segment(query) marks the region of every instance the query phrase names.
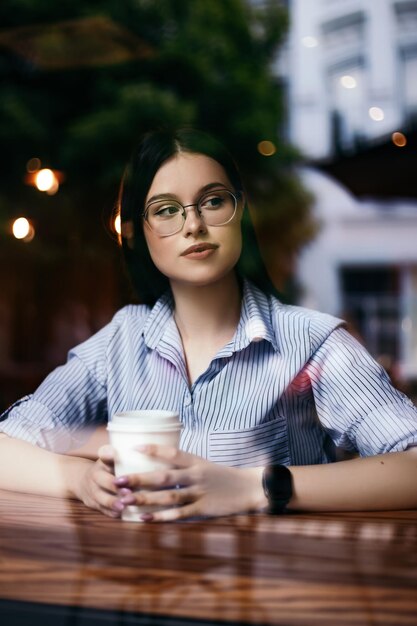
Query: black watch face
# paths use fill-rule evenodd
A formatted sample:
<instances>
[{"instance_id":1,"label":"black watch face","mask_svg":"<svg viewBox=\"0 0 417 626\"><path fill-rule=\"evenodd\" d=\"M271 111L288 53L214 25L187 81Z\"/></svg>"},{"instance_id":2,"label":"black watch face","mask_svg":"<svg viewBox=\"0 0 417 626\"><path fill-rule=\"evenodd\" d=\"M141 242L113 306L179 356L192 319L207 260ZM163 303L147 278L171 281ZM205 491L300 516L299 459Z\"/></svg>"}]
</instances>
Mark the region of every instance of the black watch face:
<instances>
[{"instance_id":1,"label":"black watch face","mask_svg":"<svg viewBox=\"0 0 417 626\"><path fill-rule=\"evenodd\" d=\"M290 470L286 467L282 465L271 465L266 468L265 473L265 481L266 491L270 506L272 512L282 512L285 508L291 498L293 493L292 484L292 476Z\"/></svg>"}]
</instances>

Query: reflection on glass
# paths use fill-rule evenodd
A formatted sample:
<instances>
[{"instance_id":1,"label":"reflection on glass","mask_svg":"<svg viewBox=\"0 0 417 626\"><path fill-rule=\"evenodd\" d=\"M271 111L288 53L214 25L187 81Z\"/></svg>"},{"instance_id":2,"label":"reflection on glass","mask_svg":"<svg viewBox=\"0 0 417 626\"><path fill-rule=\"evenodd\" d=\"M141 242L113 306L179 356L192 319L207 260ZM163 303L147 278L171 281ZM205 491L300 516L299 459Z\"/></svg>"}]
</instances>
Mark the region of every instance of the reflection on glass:
<instances>
[{"instance_id":1,"label":"reflection on glass","mask_svg":"<svg viewBox=\"0 0 417 626\"><path fill-rule=\"evenodd\" d=\"M356 88L357 84L356 80L353 76L349 75L343 75L340 79L340 83L343 87L347 89L351 89Z\"/></svg>"},{"instance_id":2,"label":"reflection on glass","mask_svg":"<svg viewBox=\"0 0 417 626\"><path fill-rule=\"evenodd\" d=\"M380 121L384 120L385 114L384 116L384 111L379 107L373 106L375 107L370 107L368 113L370 118L375 121Z\"/></svg>"},{"instance_id":3,"label":"reflection on glass","mask_svg":"<svg viewBox=\"0 0 417 626\"><path fill-rule=\"evenodd\" d=\"M406 146L407 142L407 138L406 137L403 133L399 132L394 132L392 135L392 141L396 147L402 147Z\"/></svg>"}]
</instances>

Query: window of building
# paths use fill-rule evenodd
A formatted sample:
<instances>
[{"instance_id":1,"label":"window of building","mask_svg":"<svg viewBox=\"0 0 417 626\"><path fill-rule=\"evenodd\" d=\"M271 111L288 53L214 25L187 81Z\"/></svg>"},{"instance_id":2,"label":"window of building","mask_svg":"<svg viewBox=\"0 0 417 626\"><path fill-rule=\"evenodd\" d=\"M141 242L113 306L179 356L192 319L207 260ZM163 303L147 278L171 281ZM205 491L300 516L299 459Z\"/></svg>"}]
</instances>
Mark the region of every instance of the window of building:
<instances>
[{"instance_id":1,"label":"window of building","mask_svg":"<svg viewBox=\"0 0 417 626\"><path fill-rule=\"evenodd\" d=\"M367 348L373 356L384 363L384 365L397 363L400 358L400 333L401 323L400 272L399 268L387 266L380 267L360 267L344 266L340 270L343 310L343 314L350 323L354 332L360 337Z\"/></svg>"},{"instance_id":2,"label":"window of building","mask_svg":"<svg viewBox=\"0 0 417 626\"><path fill-rule=\"evenodd\" d=\"M323 44L328 47L332 47L336 46L342 48L357 43L362 43L365 35L365 16L363 12L356 12L354 13L349 13L323 23L321 29Z\"/></svg>"},{"instance_id":3,"label":"window of building","mask_svg":"<svg viewBox=\"0 0 417 626\"><path fill-rule=\"evenodd\" d=\"M331 117L332 139L333 153L345 152L356 147L361 140L364 133L363 127L366 116L366 74L365 69L360 59L329 69L328 80L329 113Z\"/></svg>"},{"instance_id":4,"label":"window of building","mask_svg":"<svg viewBox=\"0 0 417 626\"><path fill-rule=\"evenodd\" d=\"M394 8L396 16L396 21L398 26L401 31L415 31L417 27L417 0L403 0L395 3Z\"/></svg>"}]
</instances>

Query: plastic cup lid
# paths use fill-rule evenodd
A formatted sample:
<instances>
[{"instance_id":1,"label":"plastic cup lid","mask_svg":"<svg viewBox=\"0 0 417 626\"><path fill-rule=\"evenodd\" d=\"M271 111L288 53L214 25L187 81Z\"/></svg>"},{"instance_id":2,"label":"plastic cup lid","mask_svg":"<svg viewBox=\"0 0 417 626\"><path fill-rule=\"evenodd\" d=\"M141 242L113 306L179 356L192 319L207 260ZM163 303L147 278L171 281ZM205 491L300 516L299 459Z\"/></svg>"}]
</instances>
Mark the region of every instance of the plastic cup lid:
<instances>
[{"instance_id":1,"label":"plastic cup lid","mask_svg":"<svg viewBox=\"0 0 417 626\"><path fill-rule=\"evenodd\" d=\"M108 423L107 430L112 431L132 431L155 432L177 430L182 428L178 413L176 412L160 410L139 410L137 411L127 411L114 414Z\"/></svg>"}]
</instances>

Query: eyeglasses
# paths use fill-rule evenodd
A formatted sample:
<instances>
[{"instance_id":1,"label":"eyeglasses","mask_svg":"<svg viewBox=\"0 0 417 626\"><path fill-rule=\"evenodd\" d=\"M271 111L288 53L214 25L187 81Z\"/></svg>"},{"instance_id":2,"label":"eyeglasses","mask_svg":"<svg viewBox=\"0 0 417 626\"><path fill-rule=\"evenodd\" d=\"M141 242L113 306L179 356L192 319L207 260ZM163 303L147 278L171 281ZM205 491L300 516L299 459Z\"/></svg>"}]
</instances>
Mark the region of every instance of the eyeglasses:
<instances>
[{"instance_id":1,"label":"eyeglasses","mask_svg":"<svg viewBox=\"0 0 417 626\"><path fill-rule=\"evenodd\" d=\"M198 215L206 225L213 226L221 226L225 225L231 221L235 215L237 207L238 200L236 195L227 189L217 189L203 194L195 204L183 205L179 202L169 198L150 202L143 213L143 217L148 224L152 231L162 237L170 236L182 230L187 214L186 208L195 207Z\"/></svg>"}]
</instances>

